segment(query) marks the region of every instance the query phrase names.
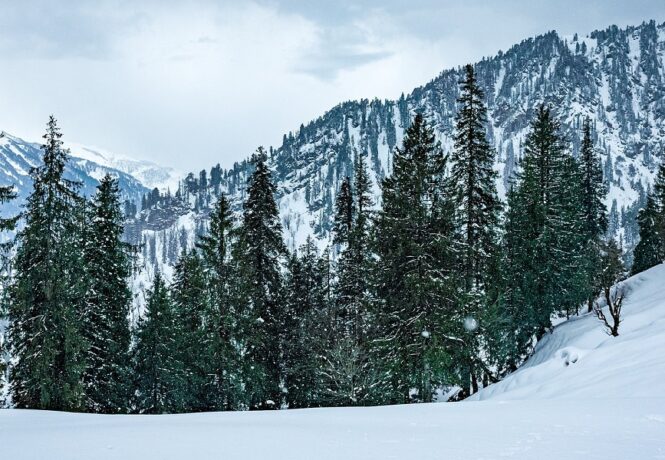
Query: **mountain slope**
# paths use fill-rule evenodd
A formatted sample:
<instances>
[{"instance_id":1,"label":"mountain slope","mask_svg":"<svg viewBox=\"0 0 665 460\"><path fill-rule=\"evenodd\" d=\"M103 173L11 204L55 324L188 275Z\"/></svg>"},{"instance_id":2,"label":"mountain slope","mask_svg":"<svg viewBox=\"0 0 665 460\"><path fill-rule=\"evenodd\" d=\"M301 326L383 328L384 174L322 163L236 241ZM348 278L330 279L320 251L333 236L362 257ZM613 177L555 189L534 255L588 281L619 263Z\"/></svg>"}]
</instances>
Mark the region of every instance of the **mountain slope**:
<instances>
[{"instance_id":1,"label":"mountain slope","mask_svg":"<svg viewBox=\"0 0 665 460\"><path fill-rule=\"evenodd\" d=\"M29 175L31 168L41 164L43 152L39 144L26 141L2 131L0 135L0 184L14 185L18 195L18 199L3 205L1 211L3 215L13 215L20 211L20 207L32 189L32 181ZM90 154L79 156L78 152L86 152L82 149L76 147L71 153L70 160L67 165L65 174L67 178L82 182L82 193L87 196L92 196L100 180L107 172L118 179L123 198L135 201L140 199L143 194L149 191L141 180L128 171L109 161L100 161Z\"/></svg>"},{"instance_id":2,"label":"mountain slope","mask_svg":"<svg viewBox=\"0 0 665 460\"><path fill-rule=\"evenodd\" d=\"M664 159L665 141L665 25L650 21L639 26L622 29L615 26L584 36L562 37L553 32L525 40L506 51L476 63L476 73L486 95L489 119L488 135L497 153L498 189L504 195L522 155L522 143L537 107L543 103L552 105L574 155L579 151L582 121L587 115L593 122L595 144L601 154L605 180L610 188L606 202L610 216L610 232L623 240L624 247L630 250L637 242L636 213L643 204L658 165ZM445 71L425 85L395 100L351 101L340 104L317 119L284 136L281 147L270 149L270 162L278 187L279 205L288 247L297 247L309 233L317 236L322 246L329 243L334 199L343 177L352 174L354 156L367 155L376 198L380 196L378 183L391 169L392 154L414 114L420 112L435 126L436 134L447 151L451 150L459 82L462 77L462 68ZM213 169L192 174L181 183L180 192L204 229L209 207L220 192L228 193L239 211L251 163L244 161L227 170ZM220 179L211 181L214 172Z\"/></svg>"},{"instance_id":3,"label":"mountain slope","mask_svg":"<svg viewBox=\"0 0 665 460\"><path fill-rule=\"evenodd\" d=\"M655 395L665 395L665 291L662 284L665 279L665 264L661 264L626 280L622 284L626 294L623 308L624 317L619 329L619 337L611 337L605 333L599 320L592 314L575 317L557 326L540 340L532 357L518 370L501 381L484 389L472 396L470 400L495 400L572 399L576 400L614 398L651 398Z\"/></svg>"},{"instance_id":4,"label":"mountain slope","mask_svg":"<svg viewBox=\"0 0 665 460\"><path fill-rule=\"evenodd\" d=\"M501 382L490 386L473 397L481 401L471 401L365 408L349 408L148 416L115 416L20 410L0 410L0 443L7 458L36 459L182 459L186 458L263 459L415 459L491 459L508 457L518 459L654 459L663 457L665 433L665 363L662 351L665 346L665 291L662 287L665 265L660 265L625 281L629 290L624 309L625 321L617 338L606 336L598 319L588 315L563 323L542 341L534 355L525 366Z\"/></svg>"}]
</instances>

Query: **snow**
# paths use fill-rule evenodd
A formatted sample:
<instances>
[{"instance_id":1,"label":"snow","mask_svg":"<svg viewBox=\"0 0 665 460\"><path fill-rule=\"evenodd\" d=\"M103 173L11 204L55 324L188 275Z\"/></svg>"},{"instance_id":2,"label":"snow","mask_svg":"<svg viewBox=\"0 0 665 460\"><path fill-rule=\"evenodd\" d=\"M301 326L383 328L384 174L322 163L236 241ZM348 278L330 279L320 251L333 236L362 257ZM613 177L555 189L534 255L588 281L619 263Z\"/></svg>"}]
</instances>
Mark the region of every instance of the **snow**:
<instances>
[{"instance_id":1,"label":"snow","mask_svg":"<svg viewBox=\"0 0 665 460\"><path fill-rule=\"evenodd\" d=\"M625 318L619 328L619 337L613 338L605 333L599 320L592 314L585 314L562 323L540 341L534 354L525 365L502 381L483 390L471 398L475 400L558 399L581 400L591 399L636 398L653 399L654 395L665 396L665 293L663 282L665 278L665 264L660 265L627 280L624 284L627 294L624 304ZM660 409L665 411L665 400L659 400Z\"/></svg>"},{"instance_id":2,"label":"snow","mask_svg":"<svg viewBox=\"0 0 665 460\"><path fill-rule=\"evenodd\" d=\"M503 381L485 389L471 399L458 403L441 403L368 408L347 408L151 416L113 416L18 410L0 410L0 442L3 458L38 459L174 459L304 459L501 459L665 459L665 325L665 264L625 281L629 292L624 305L625 320L616 339L604 333L599 321L593 315L583 315L557 325L541 343L526 365Z\"/></svg>"}]
</instances>

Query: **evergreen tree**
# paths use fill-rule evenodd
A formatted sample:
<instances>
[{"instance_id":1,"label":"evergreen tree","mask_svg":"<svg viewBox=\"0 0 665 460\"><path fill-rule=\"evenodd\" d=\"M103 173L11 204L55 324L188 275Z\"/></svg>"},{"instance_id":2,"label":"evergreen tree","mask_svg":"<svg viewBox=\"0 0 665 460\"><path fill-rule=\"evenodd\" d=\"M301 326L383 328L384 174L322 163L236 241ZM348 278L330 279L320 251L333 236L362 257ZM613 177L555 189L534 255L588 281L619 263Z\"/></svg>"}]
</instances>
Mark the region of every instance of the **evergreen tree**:
<instances>
[{"instance_id":1,"label":"evergreen tree","mask_svg":"<svg viewBox=\"0 0 665 460\"><path fill-rule=\"evenodd\" d=\"M587 254L586 261L586 280L589 312L592 308L595 294L597 290L597 283L600 272L600 266L601 248L603 236L607 229L608 224L606 208L603 202L606 192L606 187L604 182L601 161L594 148L591 136L591 124L589 118L586 118L583 125L583 137L580 152L582 179L582 202L584 217L583 235L586 242L586 250Z\"/></svg>"},{"instance_id":2,"label":"evergreen tree","mask_svg":"<svg viewBox=\"0 0 665 460\"><path fill-rule=\"evenodd\" d=\"M402 148L395 151L393 173L382 181L382 207L376 219L375 244L377 255L377 292L379 296L375 311L377 358L382 368L381 402L400 403L414 401L431 401L435 388L444 383L457 382L449 365L463 340L459 338L461 319L455 306L456 277L453 244L454 229L452 217L454 206L450 198L450 185L445 178L446 160L431 128L421 115L417 115L405 134Z\"/></svg>"},{"instance_id":3,"label":"evergreen tree","mask_svg":"<svg viewBox=\"0 0 665 460\"><path fill-rule=\"evenodd\" d=\"M465 69L465 78L461 83L461 94L458 100L459 108L455 121L454 149L451 158L452 162L451 177L453 182L456 201L458 205L458 227L461 234L461 268L465 276L466 291L470 291L475 288L482 288L487 277L490 261L496 248L500 205L496 189L496 173L493 168L495 154L486 137L487 110L484 101L484 95L476 80L473 66L467 65Z\"/></svg>"},{"instance_id":4,"label":"evergreen tree","mask_svg":"<svg viewBox=\"0 0 665 460\"><path fill-rule=\"evenodd\" d=\"M333 242L336 244L348 244L353 222L354 210L353 198L350 179L347 175L343 180L335 202L335 212L333 226Z\"/></svg>"},{"instance_id":5,"label":"evergreen tree","mask_svg":"<svg viewBox=\"0 0 665 460\"><path fill-rule=\"evenodd\" d=\"M16 360L10 374L12 399L16 407L61 410L80 410L84 405L84 388L81 377L86 366L87 344L82 332L85 294L87 290L82 239L83 203L78 194L79 184L64 178L64 169L69 155L62 146L61 135L55 118L51 115L45 136L43 165L32 169L33 190L27 201L25 215L25 228L17 235L18 247L14 264L14 279L10 288L9 323L9 339L11 351Z\"/></svg>"},{"instance_id":6,"label":"evergreen tree","mask_svg":"<svg viewBox=\"0 0 665 460\"><path fill-rule=\"evenodd\" d=\"M236 275L231 258L231 250L234 231L234 221L228 198L221 194L211 214L209 233L201 237L198 246L201 251L203 265L206 272L209 299L208 308L204 315L203 329L206 358L207 379L204 390L210 407L219 410L240 409L242 401L241 377L238 369L240 362L238 351L234 344L239 329L234 317L236 300L235 296Z\"/></svg>"},{"instance_id":7,"label":"evergreen tree","mask_svg":"<svg viewBox=\"0 0 665 460\"><path fill-rule=\"evenodd\" d=\"M85 325L85 336L89 345L86 370L84 376L87 409L95 412L112 413L125 412L128 407L130 391L130 370L129 362L130 332L128 319L132 297L128 282L131 270L130 246L122 241L123 222L118 181L107 174L101 181L91 207L89 226L87 233L85 249L85 262L88 287L86 298Z\"/></svg>"},{"instance_id":8,"label":"evergreen tree","mask_svg":"<svg viewBox=\"0 0 665 460\"><path fill-rule=\"evenodd\" d=\"M161 275L157 271L152 288L148 293L145 316L139 320L133 359L135 383L135 408L140 413L152 414L177 412L182 410L184 404L183 389L183 369L179 358L178 341L178 326L176 320L176 313L167 288Z\"/></svg>"},{"instance_id":9,"label":"evergreen tree","mask_svg":"<svg viewBox=\"0 0 665 460\"><path fill-rule=\"evenodd\" d=\"M632 270L633 274L638 273L662 262L665 260L665 162L660 167L654 183L653 192L648 195L645 207L639 212L638 219L640 240L634 251L634 258Z\"/></svg>"},{"instance_id":10,"label":"evergreen tree","mask_svg":"<svg viewBox=\"0 0 665 460\"><path fill-rule=\"evenodd\" d=\"M243 209L242 222L238 231L238 241L233 255L238 265L239 297L243 303L239 312L240 332L244 378L248 406L253 409L266 408L279 408L283 395L281 385L283 379L282 346L284 342L281 265L286 250L282 238L282 229L274 196L276 191L267 165L265 152L260 147L254 158L254 171L251 176Z\"/></svg>"},{"instance_id":11,"label":"evergreen tree","mask_svg":"<svg viewBox=\"0 0 665 460\"><path fill-rule=\"evenodd\" d=\"M322 390L319 397L327 404L337 406L367 404L371 395L373 378L370 368L370 318L372 261L370 243L370 211L373 204L370 189L371 185L363 154L356 154L354 161L354 180L351 188L348 177L340 189L337 199L336 225L334 229L334 241L342 246L337 269L337 283L334 290L334 308L326 318L329 325L329 332L325 341L326 345L319 356L322 362L319 375Z\"/></svg>"},{"instance_id":12,"label":"evergreen tree","mask_svg":"<svg viewBox=\"0 0 665 460\"><path fill-rule=\"evenodd\" d=\"M328 311L327 290L327 261L320 257L314 241L310 236L300 248L299 254L295 253L289 257L285 282L285 329L288 335L284 350L286 401L289 408L297 408L310 407L321 404L318 353L327 344L325 340L328 336L323 319Z\"/></svg>"},{"instance_id":13,"label":"evergreen tree","mask_svg":"<svg viewBox=\"0 0 665 460\"><path fill-rule=\"evenodd\" d=\"M502 356L504 360L498 367L508 371L516 368L531 350L534 337L540 337L551 324L551 315L563 309L569 311L576 308L584 300L588 287L585 283L584 271L587 267L582 259L586 258L584 229L585 219L583 200L582 173L579 163L566 153L557 123L548 108L540 106L525 143L525 151L517 181L508 194L508 210L506 218L501 274L502 291L500 320L494 332L503 336L495 342L494 356Z\"/></svg>"},{"instance_id":14,"label":"evergreen tree","mask_svg":"<svg viewBox=\"0 0 665 460\"><path fill-rule=\"evenodd\" d=\"M207 385L209 376L208 372L207 357L209 343L204 333L204 323L209 307L210 300L207 280L204 273L204 268L200 257L196 251L183 252L175 268L174 282L171 288L173 305L175 312L175 322L178 326L177 345L177 354L182 366L182 381L183 407L184 411L202 411L208 409L210 404L208 400Z\"/></svg>"},{"instance_id":15,"label":"evergreen tree","mask_svg":"<svg viewBox=\"0 0 665 460\"><path fill-rule=\"evenodd\" d=\"M1 291L0 298L0 321L4 320L6 316L6 312L7 300L6 296L7 290L8 272L10 261L10 256L9 252L12 241L0 244L0 287ZM4 385L7 379L6 371L9 360L9 355L5 350L6 339L3 334L0 334L0 393L2 393ZM17 221L17 217L10 218L0 217L0 236L5 237L6 232L14 231ZM0 186L0 204L4 204L16 198L16 194L13 186Z\"/></svg>"},{"instance_id":16,"label":"evergreen tree","mask_svg":"<svg viewBox=\"0 0 665 460\"><path fill-rule=\"evenodd\" d=\"M454 147L451 158L452 162L451 175L457 207L457 220L456 225L459 236L460 249L459 256L460 269L464 275L464 297L459 300L465 304L465 313L476 321L484 314L488 304L492 301L486 288L498 244L499 216L501 206L496 189L496 181L497 173L493 170L495 153L488 142L486 133L487 111L484 101L484 95L477 82L473 67L468 64L465 69L465 79L460 82L461 95L458 100L459 109L455 119ZM477 366L473 364L478 353L476 344L468 343L466 353L468 362L467 371L472 393L477 391Z\"/></svg>"},{"instance_id":17,"label":"evergreen tree","mask_svg":"<svg viewBox=\"0 0 665 460\"><path fill-rule=\"evenodd\" d=\"M636 274L661 263L665 260L665 240L659 228L662 220L662 215L656 196L650 195L644 208L638 213L638 219L640 240L634 251L634 258L631 273Z\"/></svg>"}]
</instances>

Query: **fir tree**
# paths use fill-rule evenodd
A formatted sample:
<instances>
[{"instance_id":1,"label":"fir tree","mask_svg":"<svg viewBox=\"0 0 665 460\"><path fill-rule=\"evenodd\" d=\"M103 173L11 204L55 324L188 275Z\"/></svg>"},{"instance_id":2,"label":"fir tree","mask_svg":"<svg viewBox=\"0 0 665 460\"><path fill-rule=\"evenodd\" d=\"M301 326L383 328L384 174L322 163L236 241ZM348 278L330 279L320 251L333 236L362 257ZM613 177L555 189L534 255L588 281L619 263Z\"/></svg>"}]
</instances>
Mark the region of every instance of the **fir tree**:
<instances>
[{"instance_id":1,"label":"fir tree","mask_svg":"<svg viewBox=\"0 0 665 460\"><path fill-rule=\"evenodd\" d=\"M591 124L589 118L586 118L583 125L583 137L580 152L582 179L582 202L584 217L583 235L586 242L586 262L587 266L586 271L587 278L584 282L587 286L588 306L590 312L592 308L599 274L602 238L607 229L608 224L606 208L603 202L606 192L606 187L604 182L601 161L594 148L591 136Z\"/></svg>"},{"instance_id":2,"label":"fir tree","mask_svg":"<svg viewBox=\"0 0 665 460\"><path fill-rule=\"evenodd\" d=\"M585 219L582 186L582 173L579 163L565 152L564 144L559 132L559 126L548 108L540 106L525 143L525 153L517 179L508 195L509 206L506 218L501 275L502 292L500 321L494 333L504 334L499 346L495 344L495 356L502 355L506 359L499 367L512 371L531 350L534 337L540 337L551 324L550 315L563 309L569 312L583 302L588 287L585 283L584 270Z\"/></svg>"},{"instance_id":3,"label":"fir tree","mask_svg":"<svg viewBox=\"0 0 665 460\"><path fill-rule=\"evenodd\" d=\"M282 229L274 196L276 189L267 166L265 152L260 147L254 158L254 171L251 176L243 209L242 222L238 232L238 241L234 253L240 282L239 295L243 302L238 313L239 317L244 379L248 407L253 409L264 408L279 408L282 401L281 383L283 375L281 349L284 341L281 264L286 250L282 238Z\"/></svg>"},{"instance_id":4,"label":"fir tree","mask_svg":"<svg viewBox=\"0 0 665 460\"><path fill-rule=\"evenodd\" d=\"M89 284L86 297L85 334L89 346L86 370L84 376L87 409L95 412L112 413L125 412L128 407L130 391L130 371L129 360L130 332L128 318L132 297L128 284L131 268L130 246L122 241L123 222L118 181L107 174L101 181L90 210L90 223L87 232L85 251L86 272Z\"/></svg>"},{"instance_id":5,"label":"fir tree","mask_svg":"<svg viewBox=\"0 0 665 460\"><path fill-rule=\"evenodd\" d=\"M467 291L482 287L487 276L489 262L496 248L500 205L496 189L496 173L493 168L495 155L487 140L486 131L487 116L483 93L477 82L473 67L468 64L465 69L465 78L461 83L461 94L458 100L459 108L455 122L454 149L451 157L452 163L451 173L458 210L458 227L462 235L461 240L463 247L460 257Z\"/></svg>"},{"instance_id":6,"label":"fir tree","mask_svg":"<svg viewBox=\"0 0 665 460\"><path fill-rule=\"evenodd\" d=\"M135 383L135 409L140 413L153 414L178 412L184 407L183 382L183 369L179 358L178 341L178 329L175 310L167 288L161 275L157 271L152 288L148 293L145 316L139 320L133 359Z\"/></svg>"},{"instance_id":7,"label":"fir tree","mask_svg":"<svg viewBox=\"0 0 665 460\"><path fill-rule=\"evenodd\" d=\"M12 244L10 240L10 242L0 244L0 287L2 294L0 294L0 320L4 320L6 316L6 312L7 300L6 296L7 290L8 272L10 261L10 256L9 252ZM4 385L7 379L6 371L9 360L9 354L5 352L5 345L6 341L4 334L0 334L0 393L2 393ZM3 216L0 220L0 236L5 237L6 232L14 231L17 221L17 217L8 218ZM16 198L16 194L13 186L0 186L0 204L4 204Z\"/></svg>"},{"instance_id":8,"label":"fir tree","mask_svg":"<svg viewBox=\"0 0 665 460\"><path fill-rule=\"evenodd\" d=\"M456 348L460 347L459 330L462 321L456 313L454 299L457 282L454 275L453 231L452 212L454 208L450 196L450 185L444 177L446 160L430 126L425 122L421 115L417 115L405 134L402 148L395 151L393 173L382 181L382 208L376 217L375 244L377 255L377 291L379 298L375 310L376 336L374 340L382 373L381 397L383 402L431 401L435 388L444 383L456 380L447 366Z\"/></svg>"},{"instance_id":9,"label":"fir tree","mask_svg":"<svg viewBox=\"0 0 665 460\"><path fill-rule=\"evenodd\" d=\"M299 254L295 253L289 257L285 282L285 329L287 333L287 340L284 348L286 401L289 408L297 408L310 407L321 404L320 395L321 382L318 373L319 368L318 353L328 343L324 340L328 337L324 319L329 307L327 297L327 261L320 257L314 241L309 236L306 241L300 248Z\"/></svg>"},{"instance_id":10,"label":"fir tree","mask_svg":"<svg viewBox=\"0 0 665 460\"><path fill-rule=\"evenodd\" d=\"M659 227L662 220L662 214L655 196L650 195L644 208L638 213L638 219L640 240L634 251L634 258L631 273L636 274L641 272L661 263L665 260L664 239Z\"/></svg>"},{"instance_id":11,"label":"fir tree","mask_svg":"<svg viewBox=\"0 0 665 460\"><path fill-rule=\"evenodd\" d=\"M207 275L209 301L208 308L204 313L203 332L203 340L206 345L206 366L208 378L204 389L210 407L219 410L240 409L242 404L241 376L238 370L240 359L237 349L234 345L238 327L234 317L236 300L235 296L236 275L231 258L231 252L234 230L234 222L230 204L225 195L221 194L211 214L209 233L201 237L198 246L201 251L203 265Z\"/></svg>"},{"instance_id":12,"label":"fir tree","mask_svg":"<svg viewBox=\"0 0 665 460\"><path fill-rule=\"evenodd\" d=\"M354 212L354 205L350 179L347 175L343 180L335 202L335 212L333 226L333 242L336 244L348 244L353 222Z\"/></svg>"},{"instance_id":13,"label":"fir tree","mask_svg":"<svg viewBox=\"0 0 665 460\"><path fill-rule=\"evenodd\" d=\"M18 247L14 264L14 279L10 288L9 323L10 350L17 360L10 373L12 400L17 407L62 410L78 410L84 407L84 390L82 375L86 367L87 344L82 332L85 294L87 290L82 237L83 203L78 194L79 184L63 178L68 155L62 146L61 135L55 118L50 116L45 136L43 165L32 169L33 190L27 201L25 215L25 228L17 235Z\"/></svg>"},{"instance_id":14,"label":"fir tree","mask_svg":"<svg viewBox=\"0 0 665 460\"><path fill-rule=\"evenodd\" d=\"M171 288L173 305L175 312L175 321L178 326L177 345L178 356L182 366L183 378L183 409L187 411L202 411L208 409L211 404L208 400L207 385L209 376L208 371L207 355L209 343L204 333L204 323L209 310L210 296L202 262L200 257L196 251L183 252L175 268L174 282Z\"/></svg>"}]
</instances>

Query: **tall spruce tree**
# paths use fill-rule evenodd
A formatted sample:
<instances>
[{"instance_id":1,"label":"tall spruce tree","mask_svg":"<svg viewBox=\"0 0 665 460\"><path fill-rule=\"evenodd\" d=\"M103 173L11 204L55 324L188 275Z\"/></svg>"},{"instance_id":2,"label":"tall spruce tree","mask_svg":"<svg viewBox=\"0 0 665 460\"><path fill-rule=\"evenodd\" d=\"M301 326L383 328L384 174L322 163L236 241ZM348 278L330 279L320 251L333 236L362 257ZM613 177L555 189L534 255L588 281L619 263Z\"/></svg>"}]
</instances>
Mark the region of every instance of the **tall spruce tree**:
<instances>
[{"instance_id":1,"label":"tall spruce tree","mask_svg":"<svg viewBox=\"0 0 665 460\"><path fill-rule=\"evenodd\" d=\"M631 272L635 274L648 269L658 264L662 263L665 259L665 164L662 164L657 175L654 185L653 190L649 195L645 206L639 213L638 218L640 240L634 251L634 258Z\"/></svg>"},{"instance_id":2,"label":"tall spruce tree","mask_svg":"<svg viewBox=\"0 0 665 460\"><path fill-rule=\"evenodd\" d=\"M130 391L130 374L129 355L130 341L129 314L132 298L128 282L131 271L131 247L122 241L123 222L118 181L107 174L100 182L89 213L89 225L86 233L85 256L86 273L88 280L88 291L86 296L85 325L85 336L89 345L86 370L84 376L87 409L94 412L119 413L128 410Z\"/></svg>"},{"instance_id":3,"label":"tall spruce tree","mask_svg":"<svg viewBox=\"0 0 665 460\"><path fill-rule=\"evenodd\" d=\"M32 169L33 190L27 201L25 214L25 227L17 236L18 247L14 265L14 279L10 288L9 323L9 340L12 354L17 359L10 372L12 400L17 407L62 410L81 410L84 406L84 390L82 375L86 367L87 345L82 329L87 277L84 272L82 199L78 194L79 184L64 178L64 172L68 154L62 146L61 135L55 118L50 116L45 136L43 165Z\"/></svg>"},{"instance_id":4,"label":"tall spruce tree","mask_svg":"<svg viewBox=\"0 0 665 460\"><path fill-rule=\"evenodd\" d=\"M493 168L495 154L486 137L487 110L484 101L484 95L477 82L473 66L467 65L465 69L465 78L460 84L461 94L458 100L459 108L455 121L454 149L451 156L452 164L451 173L458 210L458 227L461 234L462 250L460 254L461 268L465 276L466 291L470 291L475 288L482 288L488 276L488 267L497 245L500 204L496 189L496 173Z\"/></svg>"},{"instance_id":5,"label":"tall spruce tree","mask_svg":"<svg viewBox=\"0 0 665 460\"><path fill-rule=\"evenodd\" d=\"M375 229L375 247L377 255L377 292L379 296L375 311L377 354L385 379L381 388L382 402L399 403L417 401L431 401L435 388L444 383L457 383L450 366L454 355L465 341L460 338L461 319L456 308L455 293L459 282L455 276L455 260L453 248L454 228L452 218L454 205L451 199L450 186L445 177L446 159L430 127L419 114L406 131L402 147L395 150L393 173L382 182L382 209L378 212Z\"/></svg>"},{"instance_id":6,"label":"tall spruce tree","mask_svg":"<svg viewBox=\"0 0 665 460\"><path fill-rule=\"evenodd\" d=\"M182 363L180 359L176 313L170 296L161 274L157 271L152 288L148 292L145 316L139 320L133 356L134 375L135 379L134 408L139 413L153 414L178 412L183 409L185 400L183 392L184 383Z\"/></svg>"},{"instance_id":7,"label":"tall spruce tree","mask_svg":"<svg viewBox=\"0 0 665 460\"><path fill-rule=\"evenodd\" d=\"M580 157L582 177L582 202L584 217L583 235L586 242L586 273L587 277L585 281L588 298L587 302L589 311L593 308L594 297L597 292L598 277L600 276L600 261L602 250L603 237L607 229L608 224L606 208L603 202L606 192L606 186L603 180L602 164L593 144L590 120L587 116L583 124L583 135L580 153Z\"/></svg>"},{"instance_id":8,"label":"tall spruce tree","mask_svg":"<svg viewBox=\"0 0 665 460\"><path fill-rule=\"evenodd\" d=\"M205 392L210 407L216 410L240 409L242 402L241 376L238 370L240 360L235 338L238 332L238 325L234 318L236 299L236 275L231 258L232 246L234 235L234 219L228 199L222 194L215 205L211 214L208 234L201 237L197 245L200 250L208 284L209 297L208 310L204 313L203 330L207 372L208 378L205 384Z\"/></svg>"},{"instance_id":9,"label":"tall spruce tree","mask_svg":"<svg viewBox=\"0 0 665 460\"><path fill-rule=\"evenodd\" d=\"M583 202L582 173L578 162L565 152L563 140L559 133L559 125L547 107L541 105L525 142L525 150L517 180L510 190L503 243L501 320L496 332L504 335L494 350L495 355L502 355L505 360L500 367L506 370L514 369L531 351L534 337L539 337L551 324L551 315L557 311L574 309L585 299L584 270L584 230L585 218Z\"/></svg>"},{"instance_id":10,"label":"tall spruce tree","mask_svg":"<svg viewBox=\"0 0 665 460\"><path fill-rule=\"evenodd\" d=\"M12 241L0 244L0 321L4 321L6 317L7 297L7 283L9 279L8 273L11 259L10 250ZM5 338L3 329L0 334L0 393L2 393L7 380L6 370L9 359L9 353L5 351L6 338ZM0 217L0 237L5 238L7 237L6 233L15 230L16 224L18 217ZM0 204L4 204L16 198L16 193L13 186L0 186ZM0 405L4 402L0 400Z\"/></svg>"},{"instance_id":11,"label":"tall spruce tree","mask_svg":"<svg viewBox=\"0 0 665 460\"><path fill-rule=\"evenodd\" d=\"M300 248L299 253L291 254L288 261L285 283L285 330L288 335L284 350L286 402L289 408L299 408L310 407L322 404L320 393L323 383L319 378L319 350L328 344L325 340L328 336L323 319L328 310L327 281L326 277L328 261L320 257L314 240L310 236Z\"/></svg>"},{"instance_id":12,"label":"tall spruce tree","mask_svg":"<svg viewBox=\"0 0 665 460\"><path fill-rule=\"evenodd\" d=\"M210 406L209 395L207 386L209 378L207 356L209 343L204 332L204 325L210 306L210 293L201 258L196 251L187 252L183 251L175 268L174 280L171 289L173 305L175 312L175 321L178 326L177 343L177 353L182 366L182 378L183 410L197 412L207 410Z\"/></svg>"},{"instance_id":13,"label":"tall spruce tree","mask_svg":"<svg viewBox=\"0 0 665 460\"><path fill-rule=\"evenodd\" d=\"M486 133L487 113L483 93L477 82L473 66L467 65L465 69L465 78L460 83L461 94L458 100L459 109L455 119L454 148L451 157L452 163L451 176L457 207L456 213L460 247L459 258L460 269L464 275L464 297L459 300L464 304L467 315L477 321L484 315L488 304L492 301L489 297L494 289L487 290L487 280L492 277L491 271L496 254L498 239L500 204L496 189L496 181L497 173L493 170L495 153L488 142ZM479 370L475 358L478 354L477 344L468 342L466 351L467 371L472 393L477 391Z\"/></svg>"},{"instance_id":14,"label":"tall spruce tree","mask_svg":"<svg viewBox=\"0 0 665 460\"><path fill-rule=\"evenodd\" d=\"M333 241L342 248L337 266L337 282L334 288L334 308L327 318L329 326L325 347L320 354L319 382L321 387L320 397L327 405L342 406L369 404L375 379L370 366L370 306L372 302L372 259L370 241L372 199L370 190L371 186L364 155L356 153L354 160L354 171L353 186L348 178L342 183L336 202L336 212Z\"/></svg>"},{"instance_id":15,"label":"tall spruce tree","mask_svg":"<svg viewBox=\"0 0 665 460\"><path fill-rule=\"evenodd\" d=\"M238 266L240 297L243 303L238 313L241 331L240 336L242 352L244 380L243 384L246 389L247 404L251 409L270 408L279 408L282 402L283 393L281 387L284 371L281 357L283 344L286 339L283 327L284 317L281 268L286 249L282 239L282 229L275 197L276 188L272 181L271 173L266 163L267 158L263 149L259 148L254 157L254 171L250 178L243 210L242 221L238 231L238 240L233 254Z\"/></svg>"}]
</instances>

